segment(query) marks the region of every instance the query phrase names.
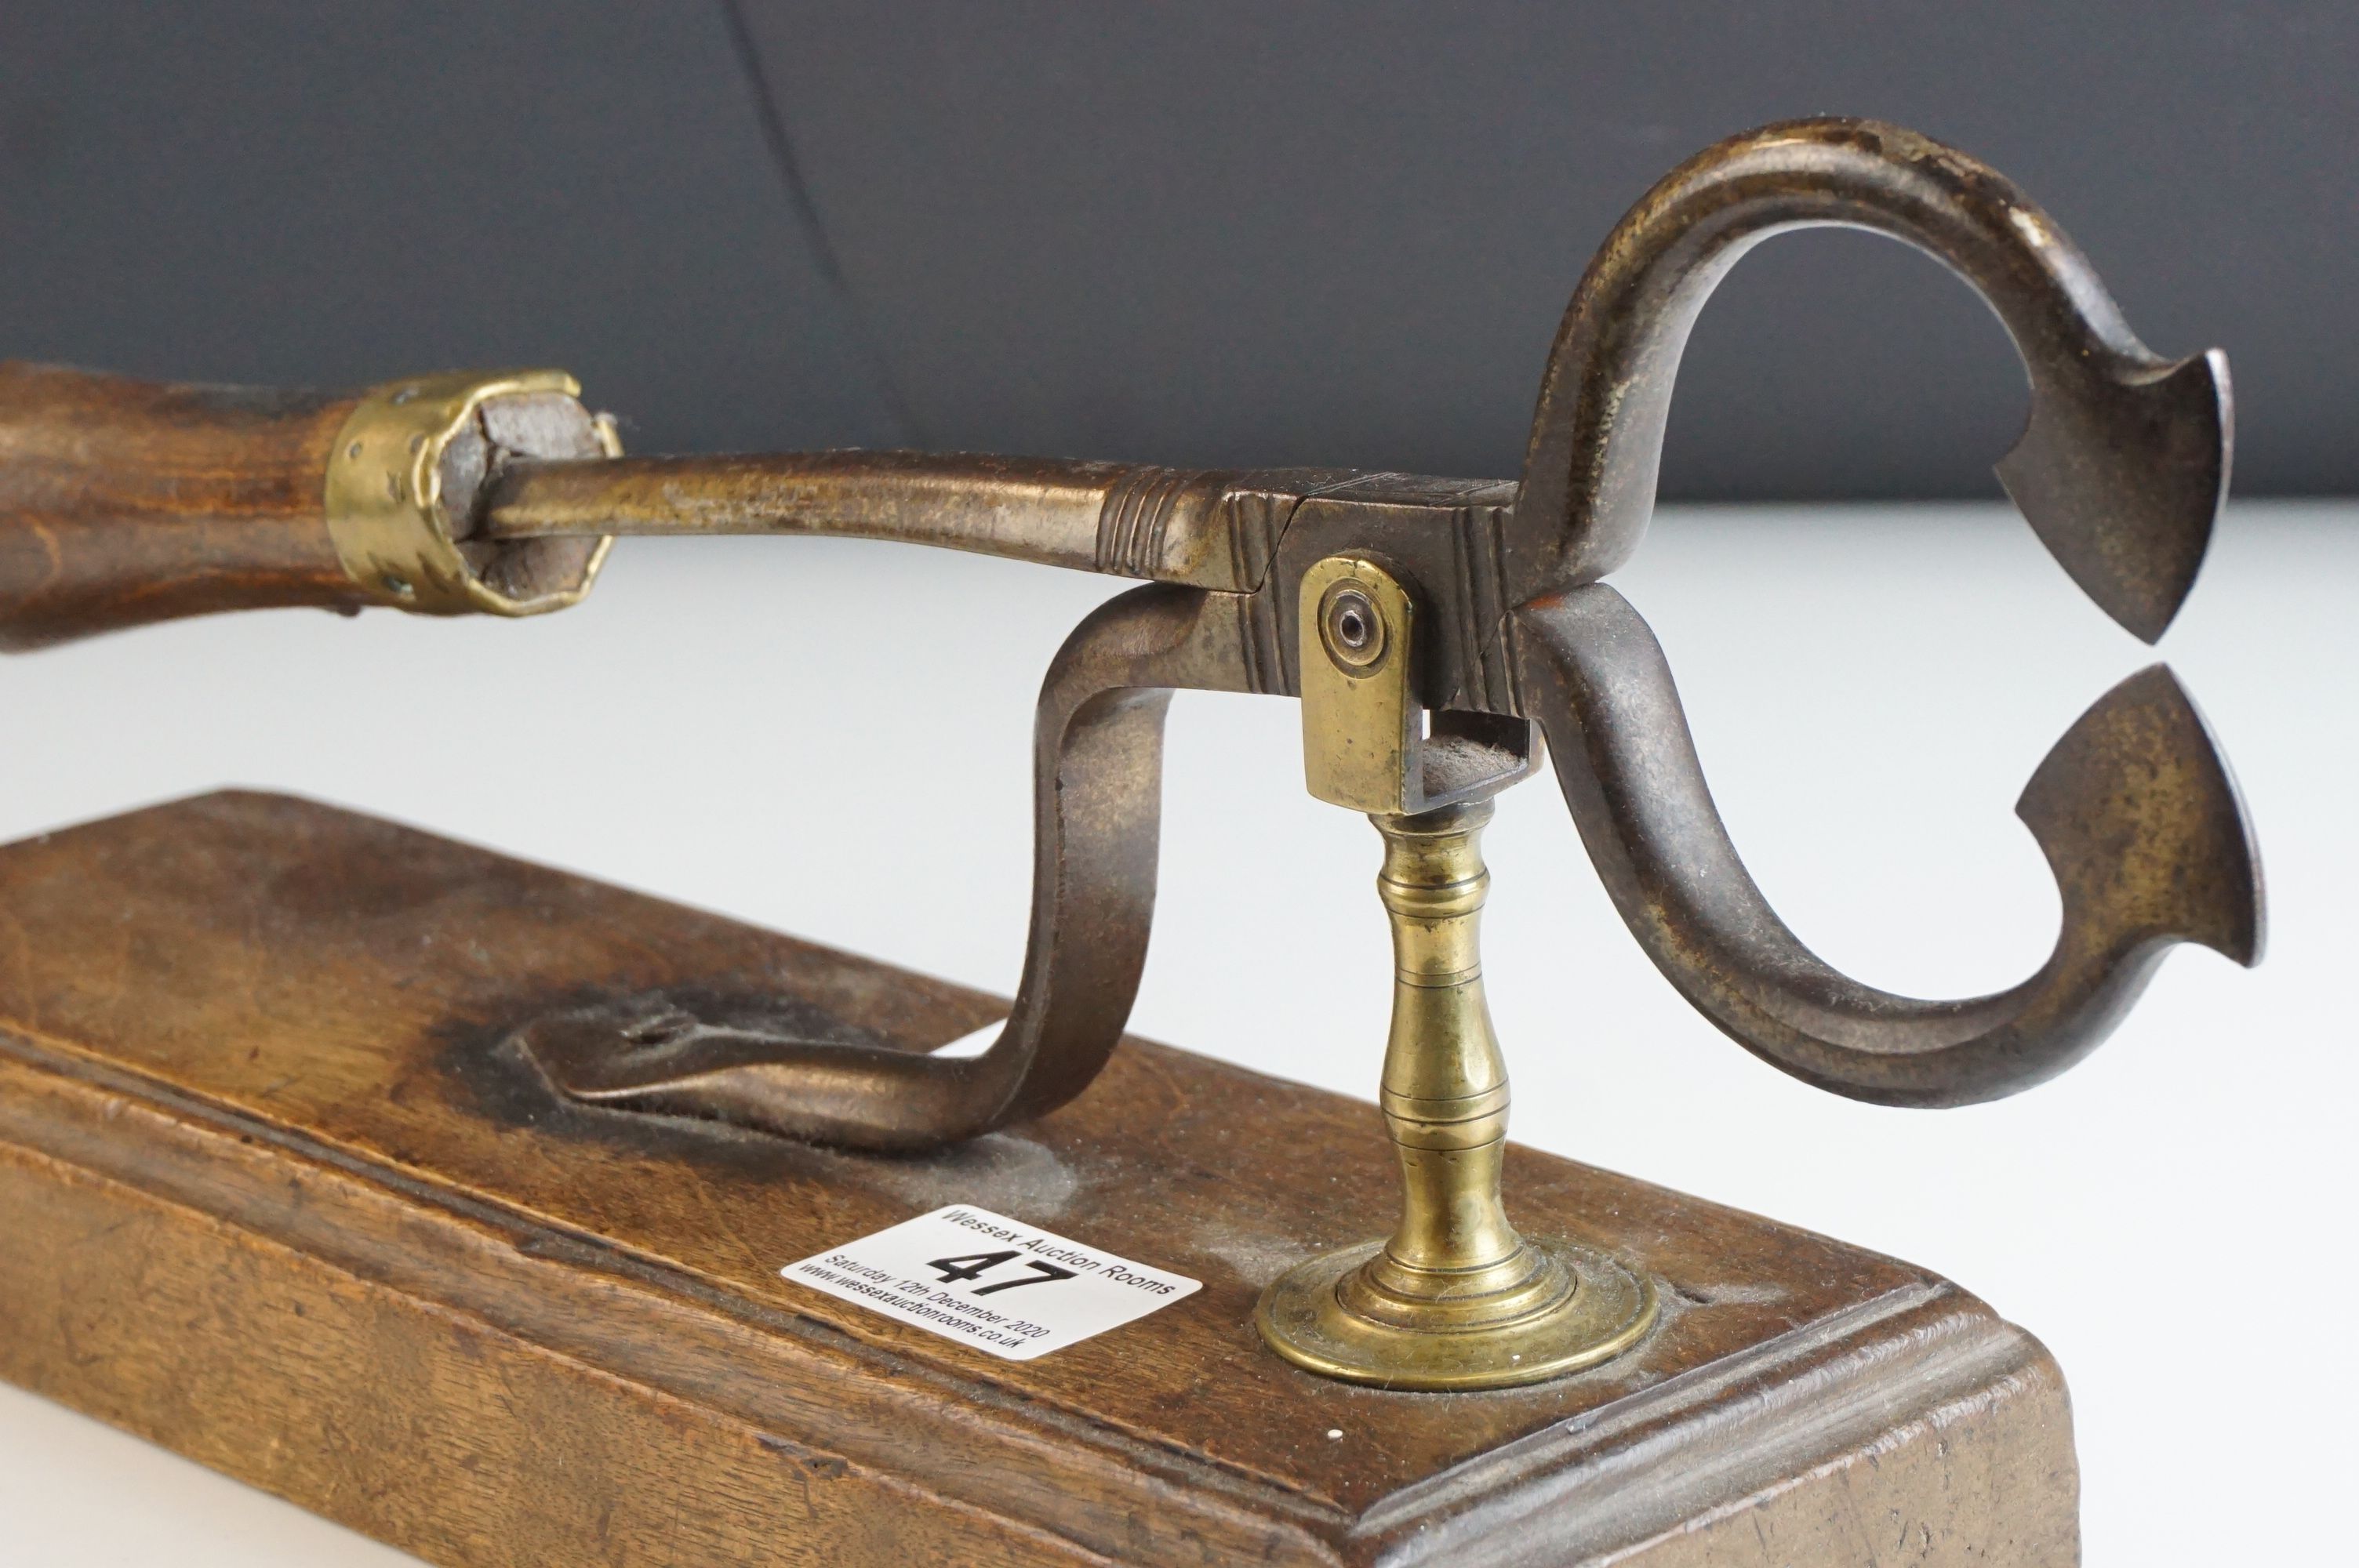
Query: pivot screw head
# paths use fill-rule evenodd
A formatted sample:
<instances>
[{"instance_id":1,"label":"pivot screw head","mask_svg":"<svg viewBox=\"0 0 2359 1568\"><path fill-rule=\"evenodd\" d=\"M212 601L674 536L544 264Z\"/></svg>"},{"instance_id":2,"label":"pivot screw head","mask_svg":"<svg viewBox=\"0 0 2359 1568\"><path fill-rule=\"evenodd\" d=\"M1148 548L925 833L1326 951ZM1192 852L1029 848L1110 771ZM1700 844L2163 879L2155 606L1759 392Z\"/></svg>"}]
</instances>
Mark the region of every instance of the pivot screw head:
<instances>
[{"instance_id":1,"label":"pivot screw head","mask_svg":"<svg viewBox=\"0 0 2359 1568\"><path fill-rule=\"evenodd\" d=\"M1389 640L1383 618L1371 596L1354 582L1338 582L1324 597L1319 616L1322 643L1333 663L1347 669L1364 672L1382 661Z\"/></svg>"}]
</instances>

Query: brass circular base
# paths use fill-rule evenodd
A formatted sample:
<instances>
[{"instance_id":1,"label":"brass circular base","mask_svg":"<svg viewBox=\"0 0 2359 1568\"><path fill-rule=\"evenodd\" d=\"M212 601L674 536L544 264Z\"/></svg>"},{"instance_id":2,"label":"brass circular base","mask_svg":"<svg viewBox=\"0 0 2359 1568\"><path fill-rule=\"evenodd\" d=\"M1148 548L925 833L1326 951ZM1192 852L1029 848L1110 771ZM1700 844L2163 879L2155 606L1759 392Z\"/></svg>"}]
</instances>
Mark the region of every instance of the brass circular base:
<instances>
[{"instance_id":1,"label":"brass circular base","mask_svg":"<svg viewBox=\"0 0 2359 1568\"><path fill-rule=\"evenodd\" d=\"M1574 1244L1528 1241L1571 1272L1575 1288L1535 1311L1499 1322L1445 1328L1416 1327L1381 1322L1348 1309L1339 1290L1383 1249L1384 1241L1369 1242L1314 1258L1284 1274L1266 1290L1256 1311L1256 1326L1273 1350L1299 1367L1327 1377L1397 1390L1432 1391L1493 1389L1533 1383L1593 1367L1630 1347L1653 1325L1658 1308L1653 1284L1605 1253Z\"/></svg>"}]
</instances>

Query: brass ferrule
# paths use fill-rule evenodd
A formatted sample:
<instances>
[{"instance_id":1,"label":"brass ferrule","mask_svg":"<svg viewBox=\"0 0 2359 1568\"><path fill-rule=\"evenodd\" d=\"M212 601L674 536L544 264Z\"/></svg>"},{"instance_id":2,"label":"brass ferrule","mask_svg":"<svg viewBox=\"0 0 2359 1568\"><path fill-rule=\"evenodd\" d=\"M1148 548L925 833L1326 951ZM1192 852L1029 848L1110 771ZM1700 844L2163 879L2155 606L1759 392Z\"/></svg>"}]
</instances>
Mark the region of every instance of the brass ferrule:
<instances>
[{"instance_id":1,"label":"brass ferrule","mask_svg":"<svg viewBox=\"0 0 2359 1568\"><path fill-rule=\"evenodd\" d=\"M562 371L427 374L374 388L362 398L337 435L324 481L328 530L348 577L379 603L423 613L524 616L566 608L586 595L612 544L608 538L579 537L496 542L470 539L475 505L484 481L509 459L590 459L619 454L612 421L592 416L578 401L579 384Z\"/></svg>"}]
</instances>

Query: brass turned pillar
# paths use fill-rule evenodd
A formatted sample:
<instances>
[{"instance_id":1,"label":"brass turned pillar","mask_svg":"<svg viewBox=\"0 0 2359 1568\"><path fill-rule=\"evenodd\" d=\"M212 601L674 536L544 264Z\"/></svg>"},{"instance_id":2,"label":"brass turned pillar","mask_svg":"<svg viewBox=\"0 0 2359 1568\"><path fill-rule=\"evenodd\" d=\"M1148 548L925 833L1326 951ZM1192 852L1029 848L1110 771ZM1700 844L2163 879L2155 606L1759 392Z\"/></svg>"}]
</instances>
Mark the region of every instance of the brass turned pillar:
<instances>
[{"instance_id":1,"label":"brass turned pillar","mask_svg":"<svg viewBox=\"0 0 2359 1568\"><path fill-rule=\"evenodd\" d=\"M1263 1295L1256 1317L1264 1338L1285 1358L1319 1374L1403 1390L1475 1390L1534 1382L1599 1364L1631 1346L1652 1325L1658 1306L1651 1284L1607 1255L1572 1243L1521 1237L1506 1215L1500 1186L1511 1095L1483 987L1478 926L1489 883L1479 838L1494 812L1488 795L1523 776L1525 756L1425 809L1369 811L1386 846L1377 887L1390 921L1394 956L1393 1006L1379 1100L1402 1172L1402 1213L1393 1235L1315 1258L1278 1278ZM1301 646L1307 767L1313 793L1343 805L1424 804L1429 755L1451 741L1425 734L1408 678L1414 607L1397 580L1372 560L1337 557L1305 576ZM1434 775L1463 775L1446 760Z\"/></svg>"}]
</instances>

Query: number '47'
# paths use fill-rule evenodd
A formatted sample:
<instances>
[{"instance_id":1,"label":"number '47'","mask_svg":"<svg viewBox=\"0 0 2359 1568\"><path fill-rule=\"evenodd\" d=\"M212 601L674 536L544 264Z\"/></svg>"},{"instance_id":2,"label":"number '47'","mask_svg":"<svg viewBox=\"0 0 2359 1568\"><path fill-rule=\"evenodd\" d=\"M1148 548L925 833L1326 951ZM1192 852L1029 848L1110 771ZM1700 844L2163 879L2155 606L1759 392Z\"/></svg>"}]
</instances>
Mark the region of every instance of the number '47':
<instances>
[{"instance_id":1,"label":"number '47'","mask_svg":"<svg viewBox=\"0 0 2359 1568\"><path fill-rule=\"evenodd\" d=\"M1018 1259L1022 1255L1014 1249L934 1260L926 1266L936 1271L943 1282L961 1282L976 1279L995 1267ZM1035 1260L1026 1260L1026 1267L1038 1272L1034 1276L1010 1279L978 1288L968 1293L980 1296L1023 1286L1076 1278L1074 1271Z\"/></svg>"}]
</instances>

